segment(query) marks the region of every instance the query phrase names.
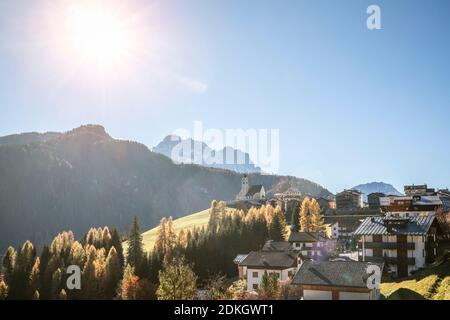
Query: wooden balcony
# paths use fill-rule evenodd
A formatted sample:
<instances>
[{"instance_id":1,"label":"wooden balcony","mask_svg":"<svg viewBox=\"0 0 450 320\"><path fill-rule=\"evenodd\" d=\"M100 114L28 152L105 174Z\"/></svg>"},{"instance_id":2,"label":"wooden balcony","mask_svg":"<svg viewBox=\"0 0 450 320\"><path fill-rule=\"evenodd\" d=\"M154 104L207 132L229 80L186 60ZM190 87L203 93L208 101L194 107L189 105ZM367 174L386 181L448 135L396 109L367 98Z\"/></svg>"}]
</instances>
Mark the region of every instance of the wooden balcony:
<instances>
[{"instance_id":1,"label":"wooden balcony","mask_svg":"<svg viewBox=\"0 0 450 320\"><path fill-rule=\"evenodd\" d=\"M384 262L388 264L396 265L400 264L415 265L415 258L399 257L376 257L366 256L365 259L366 262L378 262L376 263ZM363 261L363 259L362 255L358 255L358 261Z\"/></svg>"},{"instance_id":2,"label":"wooden balcony","mask_svg":"<svg viewBox=\"0 0 450 320\"><path fill-rule=\"evenodd\" d=\"M415 243L412 242L406 243L386 242L365 242L364 244L364 248L367 249L378 249L397 250L402 249L411 250L415 250ZM361 240L358 244L360 249L362 249L362 243Z\"/></svg>"}]
</instances>

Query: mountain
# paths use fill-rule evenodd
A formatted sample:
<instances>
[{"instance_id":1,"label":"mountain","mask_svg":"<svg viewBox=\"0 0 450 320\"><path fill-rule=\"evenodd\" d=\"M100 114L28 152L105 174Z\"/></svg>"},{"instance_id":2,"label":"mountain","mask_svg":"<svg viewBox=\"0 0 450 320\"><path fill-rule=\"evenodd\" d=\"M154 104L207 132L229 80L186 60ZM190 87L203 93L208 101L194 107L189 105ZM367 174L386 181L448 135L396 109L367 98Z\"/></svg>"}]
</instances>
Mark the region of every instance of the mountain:
<instances>
[{"instance_id":1,"label":"mountain","mask_svg":"<svg viewBox=\"0 0 450 320\"><path fill-rule=\"evenodd\" d=\"M4 252L7 245L17 246L27 239L38 245L48 241L61 230L73 230L79 237L90 228L106 225L119 228L122 232L127 230L134 215L139 218L142 228L146 230L158 224L161 217L166 216L178 217L208 208L212 200L232 200L240 189L241 175L235 172L189 164L176 164L167 157L149 150L145 145L136 142L115 139L108 134L103 127L96 125L87 125L43 139L39 134L36 139L16 139L0 147L0 252ZM308 180L291 177L270 175L250 174L251 183L264 185L269 195L284 190L289 186L295 187L304 193L319 196L329 196L330 192L319 185Z\"/></svg>"},{"instance_id":2,"label":"mountain","mask_svg":"<svg viewBox=\"0 0 450 320\"><path fill-rule=\"evenodd\" d=\"M257 167L251 160L249 154L230 147L225 147L220 150L215 150L209 147L206 143L190 139L181 139L181 137L174 135L167 135L155 148L154 146L153 151L164 155L170 158L177 163L189 163L228 170L230 170L241 173L261 173L261 168Z\"/></svg>"},{"instance_id":3,"label":"mountain","mask_svg":"<svg viewBox=\"0 0 450 320\"><path fill-rule=\"evenodd\" d=\"M361 184L352 188L357 190L363 193L364 195L364 201L367 202L367 196L372 193L378 192L383 193L387 195L402 195L395 187L390 184L389 184L382 182L370 182L372 183Z\"/></svg>"}]
</instances>

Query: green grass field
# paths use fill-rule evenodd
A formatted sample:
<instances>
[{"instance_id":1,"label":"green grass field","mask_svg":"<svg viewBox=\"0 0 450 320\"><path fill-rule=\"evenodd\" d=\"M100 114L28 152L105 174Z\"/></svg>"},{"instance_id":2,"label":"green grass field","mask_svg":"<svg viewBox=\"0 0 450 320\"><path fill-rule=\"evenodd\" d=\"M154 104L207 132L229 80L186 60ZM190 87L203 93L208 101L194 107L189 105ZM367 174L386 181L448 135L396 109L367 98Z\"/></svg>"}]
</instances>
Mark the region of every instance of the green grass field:
<instances>
[{"instance_id":1,"label":"green grass field","mask_svg":"<svg viewBox=\"0 0 450 320\"><path fill-rule=\"evenodd\" d=\"M209 207L208 209L195 213L173 220L174 230L177 235L181 230L185 230L185 231L194 229L194 227L200 228L207 225L209 220L210 212ZM144 248L148 253L153 249L156 239L159 228L159 226L142 233L143 238ZM228 213L234 212L237 209L227 208ZM125 253L127 249L127 242L123 243Z\"/></svg>"},{"instance_id":2,"label":"green grass field","mask_svg":"<svg viewBox=\"0 0 450 320\"><path fill-rule=\"evenodd\" d=\"M399 281L386 283L381 283L381 293L388 299L393 299L395 295L391 296L397 289L406 289L419 294L425 299L438 300L450 300L450 259L446 259L446 261L436 266L432 266L424 270L418 272L412 276Z\"/></svg>"}]
</instances>

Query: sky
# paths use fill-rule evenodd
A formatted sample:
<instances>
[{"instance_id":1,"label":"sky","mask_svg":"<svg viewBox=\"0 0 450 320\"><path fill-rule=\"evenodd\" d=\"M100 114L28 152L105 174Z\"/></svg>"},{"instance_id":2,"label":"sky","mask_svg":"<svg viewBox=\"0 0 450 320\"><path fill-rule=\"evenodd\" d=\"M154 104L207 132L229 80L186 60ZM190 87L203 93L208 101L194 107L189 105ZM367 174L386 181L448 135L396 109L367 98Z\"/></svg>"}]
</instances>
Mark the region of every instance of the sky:
<instances>
[{"instance_id":1,"label":"sky","mask_svg":"<svg viewBox=\"0 0 450 320\"><path fill-rule=\"evenodd\" d=\"M450 133L450 41L450 2L446 0L420 1L345 0L341 1L208 0L122 1L101 1L1 0L0 5L0 135L33 131L65 131L87 123L102 124L113 137L132 139L153 147L167 135L181 128L193 131L194 121L201 121L205 129L279 129L279 173L310 179L335 192L366 182L379 181L391 183L401 191L404 184L427 184L431 187L450 187L450 148L448 144ZM71 25L71 15L81 4L84 11L91 6L108 11L115 21L107 28L121 35L122 46L116 56L98 55L98 44L92 41L97 25L86 31L86 23ZM368 5L377 4L381 10L381 30L369 30L366 25Z\"/></svg>"}]
</instances>

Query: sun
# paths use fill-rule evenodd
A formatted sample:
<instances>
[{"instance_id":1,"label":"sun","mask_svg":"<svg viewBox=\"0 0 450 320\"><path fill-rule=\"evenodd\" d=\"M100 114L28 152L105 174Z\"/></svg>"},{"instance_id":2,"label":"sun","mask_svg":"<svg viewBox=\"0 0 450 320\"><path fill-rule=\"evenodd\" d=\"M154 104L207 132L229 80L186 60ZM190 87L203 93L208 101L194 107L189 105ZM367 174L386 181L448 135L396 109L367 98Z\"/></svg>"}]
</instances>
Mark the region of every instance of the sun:
<instances>
[{"instance_id":1,"label":"sun","mask_svg":"<svg viewBox=\"0 0 450 320\"><path fill-rule=\"evenodd\" d=\"M125 60L131 48L131 42L132 36L127 27L125 19L120 15L120 11L100 5L91 5L87 4L70 8L67 13L66 21L67 35L67 40L73 52L81 61L102 66L109 66L119 64Z\"/></svg>"}]
</instances>

